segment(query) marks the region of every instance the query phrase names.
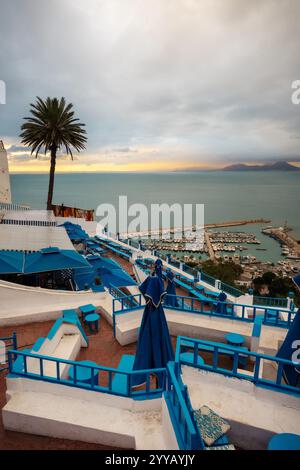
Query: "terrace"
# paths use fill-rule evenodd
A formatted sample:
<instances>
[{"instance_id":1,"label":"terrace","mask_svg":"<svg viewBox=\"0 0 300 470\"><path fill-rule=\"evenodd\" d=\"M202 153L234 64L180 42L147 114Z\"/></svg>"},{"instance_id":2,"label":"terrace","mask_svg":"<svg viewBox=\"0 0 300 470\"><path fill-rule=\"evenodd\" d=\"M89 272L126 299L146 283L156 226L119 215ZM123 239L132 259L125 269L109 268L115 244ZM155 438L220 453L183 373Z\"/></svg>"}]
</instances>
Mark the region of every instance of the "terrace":
<instances>
[{"instance_id":1,"label":"terrace","mask_svg":"<svg viewBox=\"0 0 300 470\"><path fill-rule=\"evenodd\" d=\"M272 306L253 304L253 295L234 297L236 290L231 290L225 302L220 302L219 295L225 286L205 274L196 280L191 271L181 265L174 265L164 262L164 268L171 268L176 277L176 296L177 306L164 308L174 347L186 349L177 354L174 372L171 365L159 372L154 370L145 371L147 379L144 389L136 390L131 388L133 356L145 302L137 287L151 271L155 257L119 242L105 242L93 237L87 245L87 257L99 257L99 261L110 258L119 265L131 281L117 286L109 284L99 292L76 292L50 291L0 282L7 311L2 316L1 336L9 337L13 331L17 331L18 347L9 353L10 374L7 378L7 396L9 400L3 411L4 426L17 434L3 431L4 447L17 449L22 441L19 431L41 435L46 433L48 437L33 439L33 446L45 439L45 445L55 445L53 438L63 439L57 444L72 448L72 443L65 444L64 437L113 448L185 449L204 448L203 443L195 431L187 396L187 389L194 408L205 402L231 422L233 431L231 442L239 448L252 448L245 438L254 429L259 429L256 448L266 448L269 437L279 432L279 421L266 419L266 429L259 426L263 423L254 422L249 412L246 420L242 421L242 411L245 406L245 389L253 398L253 407L256 399L275 402L269 408L270 413L278 413L286 431L300 432L293 420L298 416L298 400L290 398L282 377L282 365L272 359L283 341L294 314L289 302L285 304L277 303ZM101 315L100 330L92 335L81 317L79 305L95 304L95 312ZM95 378L89 385L83 385L78 378L78 363L87 360L93 364L80 366ZM240 351L229 347L225 338L228 333L242 334L244 344ZM224 390L224 406L220 406L209 390L218 381ZM240 400L239 412L230 409L229 395L236 392L236 400ZM202 395L197 394L199 375L208 384ZM153 378L156 372L164 375L163 384L159 388ZM267 396L256 391L266 387L274 389ZM63 309L73 309L75 314L63 316ZM2 403L4 404L4 378L1 378ZM185 422L176 423L178 416L185 416ZM202 358L198 365L198 352ZM183 424L185 433L179 432Z\"/></svg>"}]
</instances>

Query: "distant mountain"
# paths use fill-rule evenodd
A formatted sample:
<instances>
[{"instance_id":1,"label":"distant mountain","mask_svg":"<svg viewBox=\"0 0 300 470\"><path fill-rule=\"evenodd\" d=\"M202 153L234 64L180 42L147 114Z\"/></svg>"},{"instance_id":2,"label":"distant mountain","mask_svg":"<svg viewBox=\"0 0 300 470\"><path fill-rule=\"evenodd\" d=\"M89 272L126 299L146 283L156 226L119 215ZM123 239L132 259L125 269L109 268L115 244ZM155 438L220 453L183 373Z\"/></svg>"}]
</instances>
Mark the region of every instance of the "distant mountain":
<instances>
[{"instance_id":1,"label":"distant mountain","mask_svg":"<svg viewBox=\"0 0 300 470\"><path fill-rule=\"evenodd\" d=\"M288 162L284 161L280 161L272 164L258 165L238 164L234 164L223 168L223 171L278 171L300 171L300 168L290 164Z\"/></svg>"}]
</instances>

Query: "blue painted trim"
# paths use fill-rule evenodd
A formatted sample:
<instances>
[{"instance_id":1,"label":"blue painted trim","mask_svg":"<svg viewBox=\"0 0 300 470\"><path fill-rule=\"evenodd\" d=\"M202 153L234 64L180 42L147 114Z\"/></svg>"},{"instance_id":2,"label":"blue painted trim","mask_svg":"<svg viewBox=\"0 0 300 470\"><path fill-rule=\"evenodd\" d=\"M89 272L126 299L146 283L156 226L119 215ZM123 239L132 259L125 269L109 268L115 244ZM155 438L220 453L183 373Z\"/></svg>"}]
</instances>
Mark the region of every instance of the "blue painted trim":
<instances>
[{"instance_id":1,"label":"blue painted trim","mask_svg":"<svg viewBox=\"0 0 300 470\"><path fill-rule=\"evenodd\" d=\"M46 338L44 337L39 337L37 341L35 343L32 349L32 351L36 352L39 351L44 342Z\"/></svg>"},{"instance_id":2,"label":"blue painted trim","mask_svg":"<svg viewBox=\"0 0 300 470\"><path fill-rule=\"evenodd\" d=\"M57 319L51 329L47 336L48 340L52 340L59 329L64 323L67 323L75 325L79 330L81 334L86 342L87 346L89 343L89 341L80 322L78 318L66 318L62 317L62 318Z\"/></svg>"}]
</instances>

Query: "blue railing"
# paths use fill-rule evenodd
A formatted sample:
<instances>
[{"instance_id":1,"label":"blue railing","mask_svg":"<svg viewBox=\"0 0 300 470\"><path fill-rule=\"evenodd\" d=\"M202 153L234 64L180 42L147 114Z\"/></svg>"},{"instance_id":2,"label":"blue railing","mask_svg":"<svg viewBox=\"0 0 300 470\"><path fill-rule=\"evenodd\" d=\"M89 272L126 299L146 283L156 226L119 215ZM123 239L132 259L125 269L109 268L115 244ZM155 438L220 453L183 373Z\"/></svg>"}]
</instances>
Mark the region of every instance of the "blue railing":
<instances>
[{"instance_id":1,"label":"blue railing","mask_svg":"<svg viewBox=\"0 0 300 470\"><path fill-rule=\"evenodd\" d=\"M9 366L8 354L8 350L12 348L12 349L17 350L17 335L14 331L11 337L0 337L0 373L4 371L8 370Z\"/></svg>"},{"instance_id":2,"label":"blue railing","mask_svg":"<svg viewBox=\"0 0 300 470\"><path fill-rule=\"evenodd\" d=\"M173 362L169 362L167 365L167 383L165 395L165 399L173 427L180 450L200 450L204 447L201 438L191 417L190 411L187 402L187 387L183 385L180 377L176 369L178 366Z\"/></svg>"},{"instance_id":3,"label":"blue railing","mask_svg":"<svg viewBox=\"0 0 300 470\"><path fill-rule=\"evenodd\" d=\"M127 296L127 294L125 293L117 287L111 284L110 284L109 288L109 292L113 297L117 299L122 298Z\"/></svg>"},{"instance_id":4,"label":"blue railing","mask_svg":"<svg viewBox=\"0 0 300 470\"><path fill-rule=\"evenodd\" d=\"M190 313L199 313L205 315L226 318L253 323L258 316L262 319L262 323L271 326L286 328L288 328L294 317L295 312L291 310L283 310L272 308L226 302L222 302L209 299L200 299L194 297L167 295L178 302L172 302L178 306L168 307L177 310L186 311ZM225 313L219 313L216 308L220 311ZM284 314L287 318L282 318Z\"/></svg>"},{"instance_id":5,"label":"blue railing","mask_svg":"<svg viewBox=\"0 0 300 470\"><path fill-rule=\"evenodd\" d=\"M168 303L173 298L172 305L165 305L163 307L194 314L198 314L246 322L250 323L254 323L256 318L260 317L263 324L283 328L288 328L294 317L295 312L290 310L283 310L272 308L225 302L216 301L208 298L201 300L196 297L173 295L168 295ZM113 316L127 313L129 311L137 310L143 308L142 298L142 294L135 294L122 299L113 299ZM221 311L226 313L218 313Z\"/></svg>"},{"instance_id":6,"label":"blue railing","mask_svg":"<svg viewBox=\"0 0 300 470\"><path fill-rule=\"evenodd\" d=\"M253 300L253 304L256 305L266 306L275 307L279 307L286 308L287 306L287 299L285 298L275 298L258 296L254 296Z\"/></svg>"},{"instance_id":7,"label":"blue railing","mask_svg":"<svg viewBox=\"0 0 300 470\"><path fill-rule=\"evenodd\" d=\"M127 313L131 311L138 310L144 307L143 300L143 298L141 294L135 294L133 295L127 296L124 298L113 299L113 330L114 338L116 335L116 317L117 315L121 315Z\"/></svg>"},{"instance_id":8,"label":"blue railing","mask_svg":"<svg viewBox=\"0 0 300 470\"><path fill-rule=\"evenodd\" d=\"M180 269L180 261L175 260L171 259L169 259L169 263L167 264L171 264L170 265L175 267L179 269Z\"/></svg>"},{"instance_id":9,"label":"blue railing","mask_svg":"<svg viewBox=\"0 0 300 470\"><path fill-rule=\"evenodd\" d=\"M186 264L184 264L184 262L182 267L183 271L191 275L197 280L198 278L198 271L195 269L191 267Z\"/></svg>"},{"instance_id":10,"label":"blue railing","mask_svg":"<svg viewBox=\"0 0 300 470\"><path fill-rule=\"evenodd\" d=\"M238 289L237 288L227 284L221 281L221 290L234 297L239 297L242 295L244 295L243 292Z\"/></svg>"},{"instance_id":11,"label":"blue railing","mask_svg":"<svg viewBox=\"0 0 300 470\"><path fill-rule=\"evenodd\" d=\"M215 278L202 271L201 272L201 280L202 280L208 284L212 286L215 286L216 280Z\"/></svg>"},{"instance_id":12,"label":"blue railing","mask_svg":"<svg viewBox=\"0 0 300 470\"><path fill-rule=\"evenodd\" d=\"M283 374L284 370L284 366L296 366L293 362L289 360L267 355L252 352L245 349L237 348L221 343L213 343L209 341L201 340L181 336L177 338L176 358L176 362L182 365L188 365L200 369L217 373L228 376L246 380L252 382L256 385L268 387L275 390L283 392L292 392L300 396L300 388L288 385L284 381ZM276 379L265 379L262 374L263 364L263 359L276 365L277 370ZM203 364L198 361L198 357L201 351L212 354L212 365L205 362ZM246 363L253 363L253 374L245 374L238 368L240 363ZM232 356L232 369L226 369L219 365L221 359L225 356ZM185 360L185 356L181 356L181 353L186 350L187 346L192 350L192 361Z\"/></svg>"},{"instance_id":13,"label":"blue railing","mask_svg":"<svg viewBox=\"0 0 300 470\"><path fill-rule=\"evenodd\" d=\"M15 376L44 381L78 388L90 390L113 395L136 398L139 397L155 396L160 397L165 389L166 385L166 369L162 368L134 371L128 372L95 364L93 366L86 364L47 356L43 356L23 351L8 350L9 368L10 373ZM132 385L133 378L136 374L145 376L145 390L134 390ZM78 367L90 370L91 383L85 383L77 379L78 375ZM114 386L113 380L116 374L125 377L126 384L124 393ZM62 368L66 366L74 368L73 379L67 379L62 377ZM45 371L50 362L55 364L55 376L47 375ZM106 375L108 386L103 386L98 385L96 378L98 373L102 379ZM160 376L160 385L151 382L151 375Z\"/></svg>"}]
</instances>

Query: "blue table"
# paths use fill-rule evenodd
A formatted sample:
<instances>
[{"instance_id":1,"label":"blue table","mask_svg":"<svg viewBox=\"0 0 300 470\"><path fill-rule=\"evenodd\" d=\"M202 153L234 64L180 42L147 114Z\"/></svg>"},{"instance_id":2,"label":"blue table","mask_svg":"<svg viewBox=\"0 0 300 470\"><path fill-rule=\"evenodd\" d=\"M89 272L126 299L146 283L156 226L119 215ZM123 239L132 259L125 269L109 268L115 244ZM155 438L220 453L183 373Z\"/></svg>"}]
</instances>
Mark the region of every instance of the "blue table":
<instances>
[{"instance_id":1,"label":"blue table","mask_svg":"<svg viewBox=\"0 0 300 470\"><path fill-rule=\"evenodd\" d=\"M85 317L90 314L95 313L96 309L96 307L95 306L91 304L86 304L88 305L80 306L79 309L82 315L83 321L85 321Z\"/></svg>"},{"instance_id":2,"label":"blue table","mask_svg":"<svg viewBox=\"0 0 300 470\"><path fill-rule=\"evenodd\" d=\"M225 338L228 344L234 346L242 346L244 343L244 338L242 335L235 333L229 333L225 335Z\"/></svg>"},{"instance_id":3,"label":"blue table","mask_svg":"<svg viewBox=\"0 0 300 470\"><path fill-rule=\"evenodd\" d=\"M99 330L99 325L100 315L99 315L95 313L91 313L93 314L89 314L85 317L85 321L87 324L91 333L100 331Z\"/></svg>"},{"instance_id":4,"label":"blue table","mask_svg":"<svg viewBox=\"0 0 300 470\"><path fill-rule=\"evenodd\" d=\"M83 367L79 365L82 364L93 367L93 366L97 366L97 364L91 361L80 361L82 362L78 362L78 366L76 366L76 378L77 382L79 382L87 384L92 384L97 385L98 383L98 379L99 371L98 369L94 369L94 370L89 367ZM69 371L69 375L71 380L74 381L75 370L75 366L71 366Z\"/></svg>"},{"instance_id":5,"label":"blue table","mask_svg":"<svg viewBox=\"0 0 300 470\"><path fill-rule=\"evenodd\" d=\"M86 304L88 305L80 306L79 309L80 310L82 314L86 315L90 313L94 313L96 309L96 307L95 306L91 304Z\"/></svg>"},{"instance_id":6,"label":"blue table","mask_svg":"<svg viewBox=\"0 0 300 470\"><path fill-rule=\"evenodd\" d=\"M187 363L194 364L194 353L185 352L180 354L180 360L185 362ZM199 355L198 354L197 361L197 365L200 366L204 365L205 363L204 359Z\"/></svg>"},{"instance_id":7,"label":"blue table","mask_svg":"<svg viewBox=\"0 0 300 470\"><path fill-rule=\"evenodd\" d=\"M272 437L268 445L268 450L300 450L300 435L287 433L282 433L284 434L278 434Z\"/></svg>"}]
</instances>

